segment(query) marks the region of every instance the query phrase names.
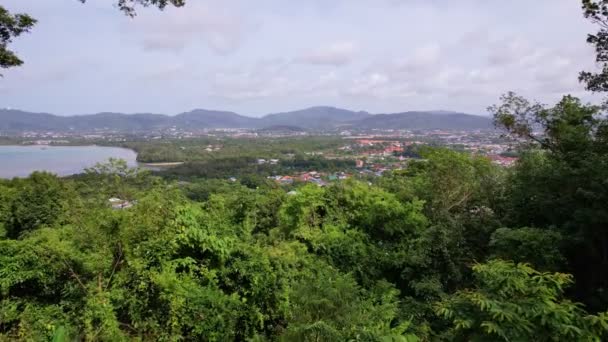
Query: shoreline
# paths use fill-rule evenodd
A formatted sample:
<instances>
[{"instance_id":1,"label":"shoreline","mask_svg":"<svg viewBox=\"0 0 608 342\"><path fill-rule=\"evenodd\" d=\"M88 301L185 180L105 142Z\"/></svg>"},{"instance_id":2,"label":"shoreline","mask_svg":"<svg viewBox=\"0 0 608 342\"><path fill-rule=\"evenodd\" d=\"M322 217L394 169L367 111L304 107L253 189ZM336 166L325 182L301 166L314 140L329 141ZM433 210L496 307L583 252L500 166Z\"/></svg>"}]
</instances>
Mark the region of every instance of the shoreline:
<instances>
[{"instance_id":1,"label":"shoreline","mask_svg":"<svg viewBox=\"0 0 608 342\"><path fill-rule=\"evenodd\" d=\"M117 145L101 145L93 143L93 144L30 144L17 144L12 142L8 144L4 144L0 143L0 147L26 147L35 148L37 147L41 149L54 148L58 147L62 148L79 147L97 147L106 148L104 147L122 149L131 151L136 154L135 163L140 166L157 167L169 167L178 166L186 163L182 161L178 162L141 162L137 160L138 153L135 149L128 147Z\"/></svg>"}]
</instances>

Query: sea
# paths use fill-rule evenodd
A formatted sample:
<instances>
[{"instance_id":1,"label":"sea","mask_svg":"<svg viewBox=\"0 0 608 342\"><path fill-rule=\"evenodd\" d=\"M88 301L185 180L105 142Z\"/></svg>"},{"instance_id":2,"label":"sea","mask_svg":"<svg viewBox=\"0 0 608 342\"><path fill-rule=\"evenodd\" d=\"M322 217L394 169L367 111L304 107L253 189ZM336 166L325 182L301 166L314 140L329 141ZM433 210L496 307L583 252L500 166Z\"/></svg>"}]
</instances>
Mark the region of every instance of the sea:
<instances>
[{"instance_id":1,"label":"sea","mask_svg":"<svg viewBox=\"0 0 608 342\"><path fill-rule=\"evenodd\" d=\"M133 151L128 149L115 147L91 146L45 146L35 145L33 146L0 146L0 178L26 177L35 171L47 171L62 176L66 176L80 173L86 168L91 167L98 163L106 162L111 158L117 158L125 160L131 166L137 166L136 158L137 154Z\"/></svg>"}]
</instances>

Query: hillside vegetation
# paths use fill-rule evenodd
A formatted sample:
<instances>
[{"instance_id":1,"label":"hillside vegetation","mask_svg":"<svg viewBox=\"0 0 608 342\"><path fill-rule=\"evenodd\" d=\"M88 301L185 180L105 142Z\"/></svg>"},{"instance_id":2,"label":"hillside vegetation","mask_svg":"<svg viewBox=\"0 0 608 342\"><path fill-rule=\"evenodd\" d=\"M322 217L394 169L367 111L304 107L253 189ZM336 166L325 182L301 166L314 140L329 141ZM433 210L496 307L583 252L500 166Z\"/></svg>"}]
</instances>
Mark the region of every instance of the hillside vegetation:
<instances>
[{"instance_id":1,"label":"hillside vegetation","mask_svg":"<svg viewBox=\"0 0 608 342\"><path fill-rule=\"evenodd\" d=\"M406 170L396 171L371 183L349 180L323 187L305 184L290 192L273 183L198 179L190 182L171 182L128 167L116 160L66 180L44 172L0 183L0 337L11 340L119 340L384 341L556 341L599 341L607 337L608 241L607 183L608 145L606 122L594 108L567 96L555 108L543 109L546 138L528 147L518 165L511 169L497 167L484 158L441 149L423 150L421 161L413 161ZM517 98L512 96L496 109L497 119L515 134L509 110Z\"/></svg>"}]
</instances>

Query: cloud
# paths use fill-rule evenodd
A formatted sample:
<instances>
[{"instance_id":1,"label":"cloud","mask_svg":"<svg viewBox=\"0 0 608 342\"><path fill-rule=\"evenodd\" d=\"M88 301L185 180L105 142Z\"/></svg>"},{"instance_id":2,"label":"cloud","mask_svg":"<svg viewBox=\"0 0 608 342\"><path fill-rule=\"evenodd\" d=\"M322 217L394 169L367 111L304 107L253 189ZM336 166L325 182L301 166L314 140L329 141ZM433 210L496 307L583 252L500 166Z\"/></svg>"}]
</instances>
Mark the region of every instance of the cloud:
<instances>
[{"instance_id":1,"label":"cloud","mask_svg":"<svg viewBox=\"0 0 608 342\"><path fill-rule=\"evenodd\" d=\"M151 83L182 82L188 80L200 79L200 77L193 68L188 66L185 63L180 62L176 63L170 63L151 69L141 71L134 79L135 84L151 85L149 84Z\"/></svg>"},{"instance_id":2,"label":"cloud","mask_svg":"<svg viewBox=\"0 0 608 342\"><path fill-rule=\"evenodd\" d=\"M288 64L282 59L275 59L273 60L261 60L248 67L227 68L223 70L218 70L210 72L208 76L210 83L210 88L209 95L234 100L245 100L281 96L285 96L291 93L296 87L296 81L290 78L286 74L285 69Z\"/></svg>"},{"instance_id":3,"label":"cloud","mask_svg":"<svg viewBox=\"0 0 608 342\"><path fill-rule=\"evenodd\" d=\"M157 11L146 11L133 21L136 31L140 38L141 44L145 51L160 51L179 52L192 45L203 44L218 54L225 55L233 52L241 46L248 31L251 30L250 23L237 13L222 7L215 2L204 4L192 2L183 8L169 8L161 13Z\"/></svg>"},{"instance_id":4,"label":"cloud","mask_svg":"<svg viewBox=\"0 0 608 342\"><path fill-rule=\"evenodd\" d=\"M136 19L125 18L113 5L116 1L90 0L84 5L65 0L53 5L41 0L7 0L3 5L13 10L30 12L40 20L32 32L17 39L11 46L26 62L22 68L6 71L0 91L0 102L42 111L57 108L59 112L90 112L107 110L107 106L126 111L156 111L162 107L171 112L198 106L218 107L234 105L231 110L262 113L276 110L278 106L292 107L325 104L355 106L372 111L393 111L438 107L465 111L471 108L478 111L497 100L500 93L512 90L547 103L564 93L579 94L582 87L576 80L579 70L594 70L593 51L585 42L585 34L593 30L581 15L579 5L570 0L516 0L504 2L473 0L451 1L405 0L370 0L309 0L305 1L189 0L184 8L139 8ZM518 17L518 25L513 25L513 16ZM89 59L93 65L80 66ZM538 20L538 13L543 13L543 20Z\"/></svg>"},{"instance_id":5,"label":"cloud","mask_svg":"<svg viewBox=\"0 0 608 342\"><path fill-rule=\"evenodd\" d=\"M415 49L410 59L406 63L406 68L422 68L431 66L435 65L440 62L441 54L441 47L436 43L424 45Z\"/></svg>"},{"instance_id":6,"label":"cloud","mask_svg":"<svg viewBox=\"0 0 608 342\"><path fill-rule=\"evenodd\" d=\"M337 42L314 50L309 52L304 56L297 59L298 61L316 65L326 65L341 66L349 64L353 59L358 49L357 43L350 41L343 41L341 42Z\"/></svg>"}]
</instances>

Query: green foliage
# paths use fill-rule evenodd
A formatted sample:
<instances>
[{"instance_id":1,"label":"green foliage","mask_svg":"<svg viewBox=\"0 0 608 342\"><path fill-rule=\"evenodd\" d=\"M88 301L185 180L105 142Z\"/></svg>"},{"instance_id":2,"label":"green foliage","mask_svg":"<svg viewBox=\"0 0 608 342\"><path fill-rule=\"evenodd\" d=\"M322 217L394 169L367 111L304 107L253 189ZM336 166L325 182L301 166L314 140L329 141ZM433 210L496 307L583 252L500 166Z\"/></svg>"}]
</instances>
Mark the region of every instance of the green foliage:
<instances>
[{"instance_id":1,"label":"green foliage","mask_svg":"<svg viewBox=\"0 0 608 342\"><path fill-rule=\"evenodd\" d=\"M449 214L484 205L491 206L496 199L500 186L500 170L491 164L488 159L469 155L446 149L426 148L420 152L424 160L411 162L406 170L393 173L391 177L382 181L381 185L391 191L397 193L404 202L414 199L421 199L425 201L427 214L432 217Z\"/></svg>"},{"instance_id":2,"label":"green foliage","mask_svg":"<svg viewBox=\"0 0 608 342\"><path fill-rule=\"evenodd\" d=\"M360 288L352 278L348 276L336 275L336 270L321 268L308 277L299 282L293 290L294 297L290 309L291 313L288 328L280 340L287 341L367 341L396 340L417 341L414 335L405 333L409 326L407 322L395 327L391 327L391 321L398 315L397 293L389 284L383 284L372 291L366 291Z\"/></svg>"},{"instance_id":3,"label":"green foliage","mask_svg":"<svg viewBox=\"0 0 608 342\"><path fill-rule=\"evenodd\" d=\"M601 71L596 73L585 71L580 73L579 80L586 84L586 89L596 92L603 92L608 90L608 1L604 0L582 0L582 5L584 16L599 27L598 33L587 35L587 43L593 46L596 54L596 61L601 67Z\"/></svg>"},{"instance_id":4,"label":"green foliage","mask_svg":"<svg viewBox=\"0 0 608 342\"><path fill-rule=\"evenodd\" d=\"M494 232L489 244L491 256L496 258L530 263L538 270L553 271L564 269L565 259L559 249L564 243L562 235L558 232L550 230L531 228L523 228L515 229L501 228Z\"/></svg>"},{"instance_id":5,"label":"green foliage","mask_svg":"<svg viewBox=\"0 0 608 342\"><path fill-rule=\"evenodd\" d=\"M608 121L596 106L585 105L575 98L566 95L555 107L548 108L539 105L529 106L528 101L510 93L503 100L503 104L494 107L496 123L516 138L531 142L534 149L523 154L522 159L509 179L510 187L506 190L505 223L513 227L531 226L558 231L569 242L563 250L570 267L566 269L573 273L578 280L574 290L577 297L595 310L603 310L608 302L608 273L603 271L608 268L608 213L604 204L608 201Z\"/></svg>"},{"instance_id":6,"label":"green foliage","mask_svg":"<svg viewBox=\"0 0 608 342\"><path fill-rule=\"evenodd\" d=\"M299 186L291 194L260 177L245 177L239 182L212 180L171 183L142 171L131 170L120 160L98 165L79 176L63 179L44 173L0 183L2 221L8 232L0 241L0 338L39 340L192 340L413 341L476 336L491 340L499 330L514 336L549 336L547 331L578 337L599 335L604 315L587 316L579 305L570 303L553 286L563 287L570 282L569 276L554 276L496 261L475 268L475 277L467 267L476 260L503 257L534 263L545 270L564 266L558 247L564 236L550 229L496 229L502 225L494 207L507 214L511 200L492 200L483 188L503 197L504 176L485 160L443 150L427 151L427 160L380 182L381 186L350 180L323 187L313 185ZM518 321L488 321L493 314L470 305L468 294L481 292L503 310L558 310L566 319L542 323L555 315L525 317ZM111 209L107 198L118 195L133 202L133 207L117 210ZM452 298L440 305L454 312L439 320L433 307L443 298ZM550 294L542 306L529 298ZM454 199L465 194L466 199L453 206ZM463 189L459 183L469 184L474 190ZM448 165L453 165L455 175L449 174ZM474 322L463 328L461 321ZM477 292L462 289L476 286Z\"/></svg>"},{"instance_id":7,"label":"green foliage","mask_svg":"<svg viewBox=\"0 0 608 342\"><path fill-rule=\"evenodd\" d=\"M14 38L18 37L22 34L28 32L35 25L36 20L25 14L12 14L6 10L3 6L0 6L0 68L8 68L22 65L23 61L12 51L7 48Z\"/></svg>"},{"instance_id":8,"label":"green foliage","mask_svg":"<svg viewBox=\"0 0 608 342\"><path fill-rule=\"evenodd\" d=\"M8 236L17 237L26 231L30 231L43 226L51 226L60 220L61 216L66 212L68 201L68 190L55 175L43 172L35 172L25 181L15 181L19 191L12 199L5 220L5 225Z\"/></svg>"},{"instance_id":9,"label":"green foliage","mask_svg":"<svg viewBox=\"0 0 608 342\"><path fill-rule=\"evenodd\" d=\"M459 291L435 306L437 313L452 323L452 327L447 335L450 340L461 341L559 341L566 340L575 341L601 341L608 331L608 313L603 313L597 316L587 314L579 305L563 298L563 289L572 283L572 276L559 273L541 273L524 264L516 264L499 260L473 266L477 287L472 290Z\"/></svg>"},{"instance_id":10,"label":"green foliage","mask_svg":"<svg viewBox=\"0 0 608 342\"><path fill-rule=\"evenodd\" d=\"M130 16L134 16L136 14L135 9L137 5L146 7L151 6L155 6L162 10L166 7L170 5L177 7L181 7L185 5L186 0L118 0L117 3L118 8L126 14ZM78 0L84 3L88 0Z\"/></svg>"}]
</instances>

